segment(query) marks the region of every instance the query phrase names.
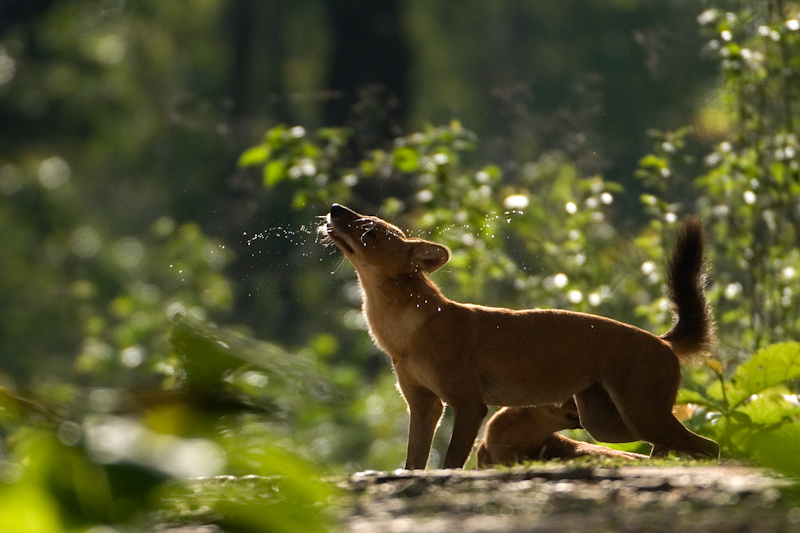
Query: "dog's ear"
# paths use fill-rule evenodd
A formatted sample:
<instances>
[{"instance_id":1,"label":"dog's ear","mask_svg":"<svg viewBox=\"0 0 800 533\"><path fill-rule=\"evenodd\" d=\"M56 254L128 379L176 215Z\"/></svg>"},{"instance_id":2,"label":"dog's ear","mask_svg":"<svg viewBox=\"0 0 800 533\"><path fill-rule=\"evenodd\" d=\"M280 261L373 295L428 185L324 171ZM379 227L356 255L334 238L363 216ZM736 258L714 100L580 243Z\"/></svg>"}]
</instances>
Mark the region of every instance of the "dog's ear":
<instances>
[{"instance_id":1,"label":"dog's ear","mask_svg":"<svg viewBox=\"0 0 800 533\"><path fill-rule=\"evenodd\" d=\"M431 273L439 269L449 261L451 254L450 250L445 246L426 241L420 241L415 243L412 252L411 257L415 270Z\"/></svg>"}]
</instances>

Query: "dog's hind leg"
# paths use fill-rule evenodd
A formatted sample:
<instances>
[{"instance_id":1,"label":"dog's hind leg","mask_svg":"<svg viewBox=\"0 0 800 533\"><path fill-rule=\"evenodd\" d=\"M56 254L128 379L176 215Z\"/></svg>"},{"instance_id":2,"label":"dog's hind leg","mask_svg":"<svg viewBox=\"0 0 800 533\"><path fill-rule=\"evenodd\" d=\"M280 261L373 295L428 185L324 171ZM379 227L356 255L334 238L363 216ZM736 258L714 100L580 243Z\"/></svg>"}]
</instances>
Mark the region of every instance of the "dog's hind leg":
<instances>
[{"instance_id":1,"label":"dog's hind leg","mask_svg":"<svg viewBox=\"0 0 800 533\"><path fill-rule=\"evenodd\" d=\"M703 456L715 459L719 457L719 445L713 441L700 436L688 430L676 419L672 412L681 377L679 362L670 349L658 349L628 364L626 368L627 372L608 374L603 384L610 400L614 403L622 419L636 441L641 440L652 443L657 454L663 453L663 448L684 453L696 458Z\"/></svg>"},{"instance_id":2,"label":"dog's hind leg","mask_svg":"<svg viewBox=\"0 0 800 533\"><path fill-rule=\"evenodd\" d=\"M638 440L632 433L624 421L617 408L602 385L596 383L574 396L578 409L581 425L594 439L604 442L630 442Z\"/></svg>"},{"instance_id":3,"label":"dog's hind leg","mask_svg":"<svg viewBox=\"0 0 800 533\"><path fill-rule=\"evenodd\" d=\"M597 440L604 442L615 443L632 442L645 439L635 436L622 418L616 406L601 385L596 384L574 396L579 410L582 426ZM669 456L670 449L659 445L654 445L650 457L661 458Z\"/></svg>"},{"instance_id":4,"label":"dog's hind leg","mask_svg":"<svg viewBox=\"0 0 800 533\"><path fill-rule=\"evenodd\" d=\"M654 444L654 453L659 454L666 449L685 453L696 459L702 457L714 459L718 459L720 450L718 443L712 440L703 437L692 432L683 426L674 416L671 412L666 413L662 411L657 417L653 414L646 419L640 419L636 421L634 430L639 434L641 439Z\"/></svg>"}]
</instances>

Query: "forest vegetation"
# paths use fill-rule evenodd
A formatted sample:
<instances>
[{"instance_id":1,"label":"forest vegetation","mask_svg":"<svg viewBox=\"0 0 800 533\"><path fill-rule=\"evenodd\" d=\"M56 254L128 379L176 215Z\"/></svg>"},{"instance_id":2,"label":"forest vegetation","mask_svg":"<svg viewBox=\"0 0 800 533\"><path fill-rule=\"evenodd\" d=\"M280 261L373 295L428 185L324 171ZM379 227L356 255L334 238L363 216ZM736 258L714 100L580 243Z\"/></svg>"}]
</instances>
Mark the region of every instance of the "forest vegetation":
<instances>
[{"instance_id":1,"label":"forest vegetation","mask_svg":"<svg viewBox=\"0 0 800 533\"><path fill-rule=\"evenodd\" d=\"M309 0L182 0L0 0L0 484L0 531L84 531L101 526L123 531L141 527L167 506L201 509L238 531L325 531L337 494L322 477L368 469L392 470L403 465L407 417L386 357L375 348L366 332L355 274L334 248L320 245L316 229L333 201L386 218L415 235L450 246L454 257L434 278L451 299L517 308L564 308L605 315L662 334L672 322L662 291L665 258L677 223L687 214L699 214L709 234L712 270L708 291L716 317L719 345L709 364L685 369L680 400L690 429L721 442L723 457L800 475L800 241L800 2L782 0L492 2ZM184 479L220 475L251 476L258 499L218 485L201 490ZM446 443L437 437L431 462L438 465Z\"/></svg>"}]
</instances>

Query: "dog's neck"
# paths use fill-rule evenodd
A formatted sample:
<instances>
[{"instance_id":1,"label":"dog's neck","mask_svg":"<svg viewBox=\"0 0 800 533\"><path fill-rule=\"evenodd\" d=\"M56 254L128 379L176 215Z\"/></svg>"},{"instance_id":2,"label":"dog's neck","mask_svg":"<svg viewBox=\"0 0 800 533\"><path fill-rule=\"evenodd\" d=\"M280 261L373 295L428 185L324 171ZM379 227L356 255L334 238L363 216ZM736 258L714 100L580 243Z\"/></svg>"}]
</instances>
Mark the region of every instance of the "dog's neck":
<instances>
[{"instance_id":1,"label":"dog's neck","mask_svg":"<svg viewBox=\"0 0 800 533\"><path fill-rule=\"evenodd\" d=\"M421 271L392 277L381 275L363 275L359 272L359 278L363 293L365 311L370 308L379 307L383 310L393 312L401 312L413 309L421 309L443 303L447 300L435 284Z\"/></svg>"},{"instance_id":2,"label":"dog's neck","mask_svg":"<svg viewBox=\"0 0 800 533\"><path fill-rule=\"evenodd\" d=\"M394 359L402 358L408 341L433 313L441 313L449 300L444 297L436 285L421 272L393 277L358 273L363 295L363 312L369 324L371 333L376 343Z\"/></svg>"}]
</instances>

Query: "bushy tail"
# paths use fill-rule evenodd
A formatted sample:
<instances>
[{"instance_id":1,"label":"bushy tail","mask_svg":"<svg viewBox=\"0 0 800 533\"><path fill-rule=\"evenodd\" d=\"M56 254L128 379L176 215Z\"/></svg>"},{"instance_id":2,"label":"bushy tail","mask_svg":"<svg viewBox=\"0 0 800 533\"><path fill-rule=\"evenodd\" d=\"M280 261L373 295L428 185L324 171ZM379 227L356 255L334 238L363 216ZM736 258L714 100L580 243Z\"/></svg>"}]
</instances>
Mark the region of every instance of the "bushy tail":
<instances>
[{"instance_id":1,"label":"bushy tail","mask_svg":"<svg viewBox=\"0 0 800 533\"><path fill-rule=\"evenodd\" d=\"M673 251L668 263L667 280L667 297L671 305L676 322L672 329L662 336L671 346L681 360L685 362L692 362L711 353L715 344L714 322L712 312L705 295L707 264L705 250L705 235L702 224L699 218L692 216L686 219L678 231Z\"/></svg>"}]
</instances>

